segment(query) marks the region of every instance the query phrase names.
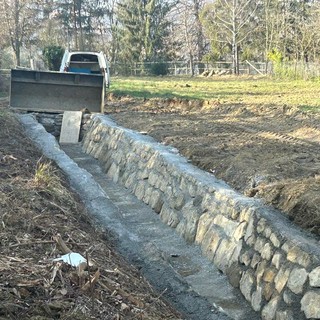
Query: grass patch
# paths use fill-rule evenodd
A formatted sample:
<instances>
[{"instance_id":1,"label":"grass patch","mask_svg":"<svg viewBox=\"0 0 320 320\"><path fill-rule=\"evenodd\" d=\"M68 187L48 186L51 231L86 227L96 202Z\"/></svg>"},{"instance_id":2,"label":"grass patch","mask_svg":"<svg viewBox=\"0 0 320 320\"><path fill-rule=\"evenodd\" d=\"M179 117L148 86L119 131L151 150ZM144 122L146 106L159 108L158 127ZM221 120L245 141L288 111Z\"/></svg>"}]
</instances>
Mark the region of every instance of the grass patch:
<instances>
[{"instance_id":1,"label":"grass patch","mask_svg":"<svg viewBox=\"0 0 320 320\"><path fill-rule=\"evenodd\" d=\"M320 83L316 81L292 80L276 80L263 77L259 78L235 77L219 77L208 79L204 78L170 77L130 77L128 78L116 77L112 81L111 92L119 96L128 95L137 98L175 98L209 100L214 100L224 104L267 105L285 106L284 105L297 107L306 111L318 112L320 108L320 96L319 89Z\"/></svg>"},{"instance_id":2,"label":"grass patch","mask_svg":"<svg viewBox=\"0 0 320 320\"><path fill-rule=\"evenodd\" d=\"M36 186L44 188L49 188L47 189L54 188L60 184L60 180L58 178L55 174L55 171L52 166L49 162L42 163L40 158L37 164L37 166L34 178L34 182Z\"/></svg>"},{"instance_id":3,"label":"grass patch","mask_svg":"<svg viewBox=\"0 0 320 320\"><path fill-rule=\"evenodd\" d=\"M316 113L320 113L320 105L316 106L305 105L301 105L300 108L301 110L305 112Z\"/></svg>"},{"instance_id":4,"label":"grass patch","mask_svg":"<svg viewBox=\"0 0 320 320\"><path fill-rule=\"evenodd\" d=\"M69 202L67 201L70 200L70 196L68 190L63 186L62 181L59 176L57 170L50 161L44 161L42 157L37 162L35 173L33 180L31 183L35 188L39 192L49 195L54 198L64 197L65 202Z\"/></svg>"}]
</instances>

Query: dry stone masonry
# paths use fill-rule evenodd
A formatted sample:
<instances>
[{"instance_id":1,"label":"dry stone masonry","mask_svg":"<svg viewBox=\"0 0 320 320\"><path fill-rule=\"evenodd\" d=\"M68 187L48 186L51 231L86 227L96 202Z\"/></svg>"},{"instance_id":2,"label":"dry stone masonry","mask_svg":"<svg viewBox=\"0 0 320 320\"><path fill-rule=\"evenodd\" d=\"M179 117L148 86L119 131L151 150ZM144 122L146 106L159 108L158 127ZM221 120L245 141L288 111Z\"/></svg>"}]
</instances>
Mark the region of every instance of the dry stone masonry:
<instances>
[{"instance_id":1,"label":"dry stone masonry","mask_svg":"<svg viewBox=\"0 0 320 320\"><path fill-rule=\"evenodd\" d=\"M319 242L311 236L305 234L278 212L263 205L259 200L245 197L237 193L223 182L193 166L185 159L179 155L176 149L157 143L151 138L118 126L106 116L95 115L89 125L83 143L83 150L98 159L103 166L108 176L116 182L123 184L145 203L151 206L164 222L173 228L189 243L196 243L201 247L203 254L215 264L221 271L227 275L231 284L239 289L255 311L260 312L262 319L290 320L288 319L320 319L320 255Z\"/></svg>"}]
</instances>

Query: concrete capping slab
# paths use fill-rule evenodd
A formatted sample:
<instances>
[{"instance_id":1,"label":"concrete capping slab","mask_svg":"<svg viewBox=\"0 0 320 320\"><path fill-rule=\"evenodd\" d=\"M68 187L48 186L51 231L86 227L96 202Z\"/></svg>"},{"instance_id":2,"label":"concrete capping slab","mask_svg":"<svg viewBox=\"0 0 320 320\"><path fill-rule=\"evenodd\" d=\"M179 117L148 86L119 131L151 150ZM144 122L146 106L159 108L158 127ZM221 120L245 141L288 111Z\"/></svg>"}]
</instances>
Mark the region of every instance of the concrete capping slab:
<instances>
[{"instance_id":1,"label":"concrete capping slab","mask_svg":"<svg viewBox=\"0 0 320 320\"><path fill-rule=\"evenodd\" d=\"M62 144L73 143L79 143L80 126L81 128L82 112L80 111L65 111L63 114L61 131L60 134L59 142Z\"/></svg>"}]
</instances>

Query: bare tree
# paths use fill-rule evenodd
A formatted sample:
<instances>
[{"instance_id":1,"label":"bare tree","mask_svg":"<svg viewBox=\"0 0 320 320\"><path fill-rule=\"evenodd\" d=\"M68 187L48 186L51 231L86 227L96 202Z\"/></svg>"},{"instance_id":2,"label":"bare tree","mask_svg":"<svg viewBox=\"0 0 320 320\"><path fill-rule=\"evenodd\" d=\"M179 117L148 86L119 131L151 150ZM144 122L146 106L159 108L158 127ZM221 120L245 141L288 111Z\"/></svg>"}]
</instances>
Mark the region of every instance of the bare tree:
<instances>
[{"instance_id":1,"label":"bare tree","mask_svg":"<svg viewBox=\"0 0 320 320\"><path fill-rule=\"evenodd\" d=\"M212 4L206 4L203 16L206 21L207 26L211 24L216 29L215 36L215 41L226 43L230 46L231 50L233 69L233 74L239 74L239 48L242 42L249 36L253 29L249 27L249 23L254 19L258 4L259 3L253 0L217 0Z\"/></svg>"},{"instance_id":2,"label":"bare tree","mask_svg":"<svg viewBox=\"0 0 320 320\"><path fill-rule=\"evenodd\" d=\"M200 20L200 14L205 2L204 0L181 0L173 7L172 14L172 19L174 26L174 28L172 36L176 38L176 42L180 44L180 55L184 58L188 58L192 75L194 74L194 61L198 61L199 70L200 74L203 70L203 65L202 60L205 53L205 39L203 30L203 26Z\"/></svg>"},{"instance_id":3,"label":"bare tree","mask_svg":"<svg viewBox=\"0 0 320 320\"><path fill-rule=\"evenodd\" d=\"M116 7L116 0L103 0L99 2L101 2L102 10L104 14L97 19L95 27L99 35L99 41L104 51L108 53L110 61L115 61L117 54L117 38L118 37L114 36L116 28L117 22L115 11Z\"/></svg>"},{"instance_id":4,"label":"bare tree","mask_svg":"<svg viewBox=\"0 0 320 320\"><path fill-rule=\"evenodd\" d=\"M204 65L202 61L203 57L205 53L205 41L203 28L202 24L200 20L200 13L203 8L204 2L203 0L192 0L192 11L194 18L195 25L196 41L197 54L197 58L199 62L198 66L199 70L199 73L202 73L204 70Z\"/></svg>"},{"instance_id":5,"label":"bare tree","mask_svg":"<svg viewBox=\"0 0 320 320\"><path fill-rule=\"evenodd\" d=\"M30 41L37 31L37 23L39 16L39 10L40 1L28 0L0 0L0 15L2 20L1 25L4 31L6 37L12 48L14 52L17 66L21 64L21 49L24 45Z\"/></svg>"}]
</instances>

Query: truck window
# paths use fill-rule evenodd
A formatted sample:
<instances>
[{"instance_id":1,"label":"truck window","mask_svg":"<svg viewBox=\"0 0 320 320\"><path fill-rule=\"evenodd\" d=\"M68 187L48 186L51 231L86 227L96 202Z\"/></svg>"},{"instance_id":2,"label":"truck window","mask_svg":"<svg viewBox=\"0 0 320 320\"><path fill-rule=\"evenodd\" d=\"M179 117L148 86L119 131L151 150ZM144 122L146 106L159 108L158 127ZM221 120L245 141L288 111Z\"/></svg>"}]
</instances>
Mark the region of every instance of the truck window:
<instances>
[{"instance_id":1,"label":"truck window","mask_svg":"<svg viewBox=\"0 0 320 320\"><path fill-rule=\"evenodd\" d=\"M95 74L101 74L99 63L97 55L89 54L73 54L70 59L69 71L72 72L82 73Z\"/></svg>"}]
</instances>

